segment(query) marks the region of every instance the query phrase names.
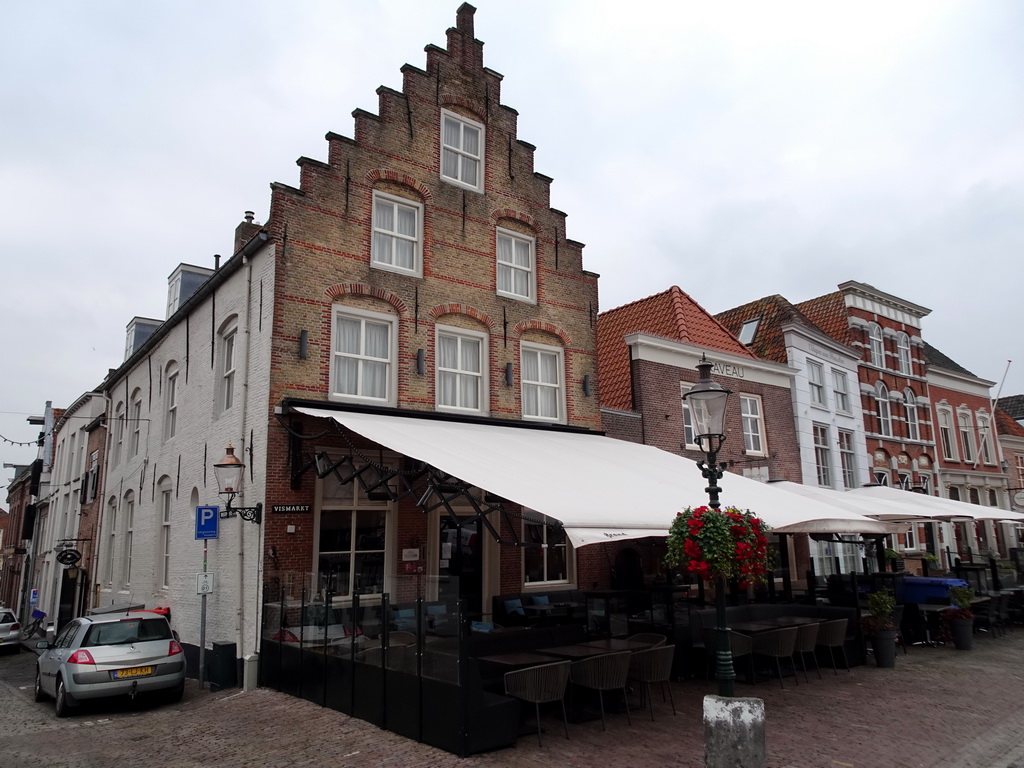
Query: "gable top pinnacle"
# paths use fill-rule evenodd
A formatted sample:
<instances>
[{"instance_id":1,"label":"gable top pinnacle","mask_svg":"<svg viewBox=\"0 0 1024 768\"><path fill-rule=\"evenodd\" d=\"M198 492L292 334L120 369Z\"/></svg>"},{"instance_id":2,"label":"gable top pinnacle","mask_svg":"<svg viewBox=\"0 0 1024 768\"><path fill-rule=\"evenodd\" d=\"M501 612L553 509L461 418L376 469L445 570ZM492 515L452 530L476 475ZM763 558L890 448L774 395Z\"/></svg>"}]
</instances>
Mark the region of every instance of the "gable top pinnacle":
<instances>
[{"instance_id":1,"label":"gable top pinnacle","mask_svg":"<svg viewBox=\"0 0 1024 768\"><path fill-rule=\"evenodd\" d=\"M476 8L468 3L464 3L457 9L456 26L447 30L447 53L465 69L483 69L483 43L475 39L474 28L474 16Z\"/></svg>"}]
</instances>

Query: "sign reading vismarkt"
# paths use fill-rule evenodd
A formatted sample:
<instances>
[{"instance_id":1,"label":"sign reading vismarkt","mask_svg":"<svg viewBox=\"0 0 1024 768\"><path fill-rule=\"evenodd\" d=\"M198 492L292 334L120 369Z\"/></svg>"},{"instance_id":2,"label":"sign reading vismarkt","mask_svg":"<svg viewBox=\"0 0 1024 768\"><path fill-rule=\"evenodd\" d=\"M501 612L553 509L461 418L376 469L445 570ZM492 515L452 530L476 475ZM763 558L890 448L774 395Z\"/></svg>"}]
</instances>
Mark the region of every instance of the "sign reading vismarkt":
<instances>
[{"instance_id":1,"label":"sign reading vismarkt","mask_svg":"<svg viewBox=\"0 0 1024 768\"><path fill-rule=\"evenodd\" d=\"M199 540L204 539L214 539L218 538L219 530L219 506L196 506L196 516L195 539Z\"/></svg>"}]
</instances>

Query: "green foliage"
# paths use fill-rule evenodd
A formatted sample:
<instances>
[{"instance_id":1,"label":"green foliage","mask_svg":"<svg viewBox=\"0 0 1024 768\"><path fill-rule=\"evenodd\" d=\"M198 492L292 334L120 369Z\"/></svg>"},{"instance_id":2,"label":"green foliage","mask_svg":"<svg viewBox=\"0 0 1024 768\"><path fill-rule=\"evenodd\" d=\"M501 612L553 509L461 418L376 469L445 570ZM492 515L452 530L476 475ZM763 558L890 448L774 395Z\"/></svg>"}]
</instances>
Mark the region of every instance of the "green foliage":
<instances>
[{"instance_id":1,"label":"green foliage","mask_svg":"<svg viewBox=\"0 0 1024 768\"><path fill-rule=\"evenodd\" d=\"M951 603L961 612L970 614L972 616L971 606L972 602L975 598L975 593L972 587L955 586L950 588L949 595ZM965 619L969 616L961 616Z\"/></svg>"},{"instance_id":2,"label":"green foliage","mask_svg":"<svg viewBox=\"0 0 1024 768\"><path fill-rule=\"evenodd\" d=\"M666 565L684 568L705 581L719 577L739 579L741 585L764 580L771 564L771 551L767 536L768 526L750 512L731 507L717 510L703 506L695 508L689 507L678 513L673 521L666 542L667 548Z\"/></svg>"},{"instance_id":3,"label":"green foliage","mask_svg":"<svg viewBox=\"0 0 1024 768\"><path fill-rule=\"evenodd\" d=\"M868 606L869 616L862 618L862 627L867 634L872 634L879 631L894 629L893 615L896 605L896 600L892 591L888 589L883 589L869 594L866 601Z\"/></svg>"},{"instance_id":4,"label":"green foliage","mask_svg":"<svg viewBox=\"0 0 1024 768\"><path fill-rule=\"evenodd\" d=\"M900 553L895 550L891 548L886 548L884 551L885 558L888 560L892 560L901 559Z\"/></svg>"}]
</instances>

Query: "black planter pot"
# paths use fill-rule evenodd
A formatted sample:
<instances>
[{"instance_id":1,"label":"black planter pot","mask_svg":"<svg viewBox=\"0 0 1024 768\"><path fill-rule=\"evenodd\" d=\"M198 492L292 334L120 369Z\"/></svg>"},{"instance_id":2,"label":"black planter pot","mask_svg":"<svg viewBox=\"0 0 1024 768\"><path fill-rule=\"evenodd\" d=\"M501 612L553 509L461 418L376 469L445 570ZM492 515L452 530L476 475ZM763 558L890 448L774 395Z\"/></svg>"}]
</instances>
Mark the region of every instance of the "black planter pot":
<instances>
[{"instance_id":1,"label":"black planter pot","mask_svg":"<svg viewBox=\"0 0 1024 768\"><path fill-rule=\"evenodd\" d=\"M891 668L895 666L896 654L896 644L897 632L894 628L893 630L883 630L875 632L871 637L871 641L877 666L884 668Z\"/></svg>"},{"instance_id":2,"label":"black planter pot","mask_svg":"<svg viewBox=\"0 0 1024 768\"><path fill-rule=\"evenodd\" d=\"M971 650L973 647L973 618L958 618L950 621L950 631L953 639L954 647L958 650Z\"/></svg>"}]
</instances>

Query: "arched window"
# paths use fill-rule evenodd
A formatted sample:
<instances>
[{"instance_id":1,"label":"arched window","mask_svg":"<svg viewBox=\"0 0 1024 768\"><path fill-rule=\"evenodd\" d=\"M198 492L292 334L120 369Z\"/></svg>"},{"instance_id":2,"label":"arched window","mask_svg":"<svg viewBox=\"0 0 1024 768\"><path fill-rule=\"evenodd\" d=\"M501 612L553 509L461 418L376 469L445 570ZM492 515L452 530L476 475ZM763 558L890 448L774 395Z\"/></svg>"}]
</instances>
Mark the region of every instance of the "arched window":
<instances>
[{"instance_id":1,"label":"arched window","mask_svg":"<svg viewBox=\"0 0 1024 768\"><path fill-rule=\"evenodd\" d=\"M872 365L881 368L885 368L884 345L882 331L881 327L876 323L870 323L868 329L870 352L870 360Z\"/></svg>"},{"instance_id":2,"label":"arched window","mask_svg":"<svg viewBox=\"0 0 1024 768\"><path fill-rule=\"evenodd\" d=\"M972 417L970 411L962 410L957 412L957 421L962 451L963 461L973 463L975 454L974 447L974 434Z\"/></svg>"},{"instance_id":3,"label":"arched window","mask_svg":"<svg viewBox=\"0 0 1024 768\"><path fill-rule=\"evenodd\" d=\"M908 387L904 391L904 404L907 428L907 437L912 440L920 440L920 432L916 399L913 390Z\"/></svg>"},{"instance_id":4,"label":"arched window","mask_svg":"<svg viewBox=\"0 0 1024 768\"><path fill-rule=\"evenodd\" d=\"M136 389L132 395L129 417L130 438L129 447L129 457L133 458L139 454L141 443L142 413L142 389Z\"/></svg>"},{"instance_id":5,"label":"arched window","mask_svg":"<svg viewBox=\"0 0 1024 768\"><path fill-rule=\"evenodd\" d=\"M231 316L221 327L219 334L219 380L217 384L217 413L223 413L231 409L234 402L234 396L236 365L237 316Z\"/></svg>"},{"instance_id":6,"label":"arched window","mask_svg":"<svg viewBox=\"0 0 1024 768\"><path fill-rule=\"evenodd\" d=\"M884 383L880 382L876 385L875 399L876 397L876 413L878 420L878 426L879 434L889 437L892 437L891 409L888 391Z\"/></svg>"},{"instance_id":7,"label":"arched window","mask_svg":"<svg viewBox=\"0 0 1024 768\"><path fill-rule=\"evenodd\" d=\"M938 424L938 432L943 458L950 460L957 460L956 445L953 433L953 427L952 412L947 408L937 408L936 413Z\"/></svg>"},{"instance_id":8,"label":"arched window","mask_svg":"<svg viewBox=\"0 0 1024 768\"><path fill-rule=\"evenodd\" d=\"M110 465L115 468L120 462L122 453L125 425L125 407L123 402L118 402L114 411L114 419L111 443L111 454Z\"/></svg>"},{"instance_id":9,"label":"arched window","mask_svg":"<svg viewBox=\"0 0 1024 768\"><path fill-rule=\"evenodd\" d=\"M170 439L175 436L177 430L179 369L175 362L170 362L166 369L164 396L165 408L164 431L164 440Z\"/></svg>"},{"instance_id":10,"label":"arched window","mask_svg":"<svg viewBox=\"0 0 1024 768\"><path fill-rule=\"evenodd\" d=\"M986 464L995 464L994 454L992 447L992 438L991 421L986 415L978 414L977 419L979 434L979 448L981 460Z\"/></svg>"},{"instance_id":11,"label":"arched window","mask_svg":"<svg viewBox=\"0 0 1024 768\"><path fill-rule=\"evenodd\" d=\"M910 340L908 335L904 332L899 332L896 337L899 371L903 374L911 374L912 368Z\"/></svg>"}]
</instances>

